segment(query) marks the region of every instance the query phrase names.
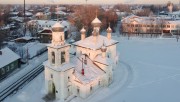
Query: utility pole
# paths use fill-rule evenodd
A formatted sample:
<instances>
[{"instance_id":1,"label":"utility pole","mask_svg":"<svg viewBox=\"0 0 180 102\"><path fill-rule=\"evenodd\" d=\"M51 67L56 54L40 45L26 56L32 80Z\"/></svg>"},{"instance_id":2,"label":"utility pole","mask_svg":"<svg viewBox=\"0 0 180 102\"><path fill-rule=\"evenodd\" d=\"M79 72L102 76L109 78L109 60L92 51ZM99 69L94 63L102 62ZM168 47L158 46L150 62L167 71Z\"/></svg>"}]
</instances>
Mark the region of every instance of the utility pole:
<instances>
[{"instance_id":1,"label":"utility pole","mask_svg":"<svg viewBox=\"0 0 180 102\"><path fill-rule=\"evenodd\" d=\"M26 21L25 10L25 0L24 1L24 28L25 26L24 31L24 37L26 33L26 23L25 19Z\"/></svg>"},{"instance_id":2,"label":"utility pole","mask_svg":"<svg viewBox=\"0 0 180 102\"><path fill-rule=\"evenodd\" d=\"M28 60L29 56L28 47L27 48L27 65L29 65L29 61Z\"/></svg>"}]
</instances>

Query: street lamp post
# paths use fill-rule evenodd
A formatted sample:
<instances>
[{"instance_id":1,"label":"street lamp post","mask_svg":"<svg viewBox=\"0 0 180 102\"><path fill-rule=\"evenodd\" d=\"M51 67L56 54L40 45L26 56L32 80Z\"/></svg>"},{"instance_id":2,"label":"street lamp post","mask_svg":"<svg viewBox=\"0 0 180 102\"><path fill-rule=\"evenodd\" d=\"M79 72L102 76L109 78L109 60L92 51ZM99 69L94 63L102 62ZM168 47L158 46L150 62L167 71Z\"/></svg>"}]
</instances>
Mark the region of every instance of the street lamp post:
<instances>
[{"instance_id":1,"label":"street lamp post","mask_svg":"<svg viewBox=\"0 0 180 102\"><path fill-rule=\"evenodd\" d=\"M26 23L25 19L26 21L25 10L25 0L24 1L24 28L25 26L24 31L24 37L26 33Z\"/></svg>"}]
</instances>

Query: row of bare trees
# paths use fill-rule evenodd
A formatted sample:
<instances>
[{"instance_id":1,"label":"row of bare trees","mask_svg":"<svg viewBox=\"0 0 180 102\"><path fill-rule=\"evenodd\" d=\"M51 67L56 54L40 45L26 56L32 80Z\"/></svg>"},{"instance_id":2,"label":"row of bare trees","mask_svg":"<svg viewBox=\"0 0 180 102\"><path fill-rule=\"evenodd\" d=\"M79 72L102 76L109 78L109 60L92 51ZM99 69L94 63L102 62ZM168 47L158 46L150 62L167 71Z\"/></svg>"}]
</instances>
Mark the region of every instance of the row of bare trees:
<instances>
[{"instance_id":1,"label":"row of bare trees","mask_svg":"<svg viewBox=\"0 0 180 102\"><path fill-rule=\"evenodd\" d=\"M89 36L92 30L92 26L91 23L93 19L95 19L96 16L101 20L102 24L101 28L103 28L100 30L105 30L108 26L110 22L112 29L116 26L118 18L118 17L115 12L116 11L112 10L104 11L104 9L102 9L98 6L92 5L79 5L74 7L74 15L68 17L68 19L71 23L72 24L77 27L77 30L79 30L84 26L86 28L87 32L87 36Z\"/></svg>"}]
</instances>

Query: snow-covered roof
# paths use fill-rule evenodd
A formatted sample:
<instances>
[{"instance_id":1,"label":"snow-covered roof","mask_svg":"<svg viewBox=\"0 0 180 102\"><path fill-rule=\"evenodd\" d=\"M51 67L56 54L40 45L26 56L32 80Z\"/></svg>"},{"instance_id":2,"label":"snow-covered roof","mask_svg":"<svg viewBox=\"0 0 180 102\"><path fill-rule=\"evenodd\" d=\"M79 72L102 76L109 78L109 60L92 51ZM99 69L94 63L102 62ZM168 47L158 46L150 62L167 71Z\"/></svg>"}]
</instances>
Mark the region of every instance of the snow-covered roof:
<instances>
[{"instance_id":1,"label":"snow-covered roof","mask_svg":"<svg viewBox=\"0 0 180 102\"><path fill-rule=\"evenodd\" d=\"M27 16L31 16L34 15L30 12L25 12L25 15Z\"/></svg>"},{"instance_id":2,"label":"snow-covered roof","mask_svg":"<svg viewBox=\"0 0 180 102\"><path fill-rule=\"evenodd\" d=\"M8 14L13 15L18 15L20 13L18 12L11 12Z\"/></svg>"},{"instance_id":3,"label":"snow-covered roof","mask_svg":"<svg viewBox=\"0 0 180 102\"><path fill-rule=\"evenodd\" d=\"M180 24L180 20L176 20L174 21L167 21L171 24L176 24L176 25Z\"/></svg>"},{"instance_id":4,"label":"snow-covered roof","mask_svg":"<svg viewBox=\"0 0 180 102\"><path fill-rule=\"evenodd\" d=\"M47 47L43 44L35 42L31 42L33 43L28 43L22 47L27 50L29 51L28 52L29 58L32 58L37 55L37 53L43 49L47 49ZM25 51L26 55L27 55L27 54ZM27 48L28 48L29 49L27 49Z\"/></svg>"},{"instance_id":5,"label":"snow-covered roof","mask_svg":"<svg viewBox=\"0 0 180 102\"><path fill-rule=\"evenodd\" d=\"M28 40L26 41L31 40L35 38L28 36L24 36L26 37L21 37L14 40L24 39L22 40Z\"/></svg>"},{"instance_id":6,"label":"snow-covered roof","mask_svg":"<svg viewBox=\"0 0 180 102\"><path fill-rule=\"evenodd\" d=\"M65 63L59 66L55 67L52 68L50 64L49 64L47 60L45 63L44 61L44 65L47 66L47 67L52 69L56 71L64 71L68 70L72 68L74 68L74 64L70 63Z\"/></svg>"},{"instance_id":7,"label":"snow-covered roof","mask_svg":"<svg viewBox=\"0 0 180 102\"><path fill-rule=\"evenodd\" d=\"M36 16L40 16L44 15L43 12L40 12L36 13Z\"/></svg>"},{"instance_id":8,"label":"snow-covered roof","mask_svg":"<svg viewBox=\"0 0 180 102\"><path fill-rule=\"evenodd\" d=\"M47 35L52 34L52 30L50 28L44 27L43 30L39 31L39 34L49 34Z\"/></svg>"},{"instance_id":9,"label":"snow-covered roof","mask_svg":"<svg viewBox=\"0 0 180 102\"><path fill-rule=\"evenodd\" d=\"M108 66L112 64L113 63L112 59L111 59L107 57L103 58L102 55L99 55L95 57L94 60L94 61Z\"/></svg>"},{"instance_id":10,"label":"snow-covered roof","mask_svg":"<svg viewBox=\"0 0 180 102\"><path fill-rule=\"evenodd\" d=\"M77 79L83 84L87 84L96 79L97 79L102 76L105 72L98 67L98 66L94 64L92 60L91 60L87 55L85 59L85 55L81 55L80 57L76 57L73 59L71 60L73 60L72 63L74 63L75 67L75 71L74 74ZM84 75L82 75L82 58L87 60L87 64L83 64L84 71Z\"/></svg>"},{"instance_id":11,"label":"snow-covered roof","mask_svg":"<svg viewBox=\"0 0 180 102\"><path fill-rule=\"evenodd\" d=\"M130 16L129 16L123 19L122 20L123 23L132 23L136 24L134 23L143 24L161 24L163 20L164 23L169 23L169 22L172 18L168 16L160 17L141 17L133 15L132 15Z\"/></svg>"},{"instance_id":12,"label":"snow-covered roof","mask_svg":"<svg viewBox=\"0 0 180 102\"><path fill-rule=\"evenodd\" d=\"M69 46L71 45L66 43L63 45L58 45L54 46L52 42L51 44L47 44L48 47L58 48L62 48L68 46Z\"/></svg>"},{"instance_id":13,"label":"snow-covered roof","mask_svg":"<svg viewBox=\"0 0 180 102\"><path fill-rule=\"evenodd\" d=\"M176 11L174 12L168 14L176 15L180 15L180 11Z\"/></svg>"},{"instance_id":14,"label":"snow-covered roof","mask_svg":"<svg viewBox=\"0 0 180 102\"><path fill-rule=\"evenodd\" d=\"M58 11L56 12L55 13L55 14L64 15L68 14L62 11Z\"/></svg>"},{"instance_id":15,"label":"snow-covered roof","mask_svg":"<svg viewBox=\"0 0 180 102\"><path fill-rule=\"evenodd\" d=\"M13 62L14 61L18 60L19 58L20 60L20 56L13 52L13 51L6 47L7 48L5 48L1 50L0 51L2 51L2 55L0 55L0 68L1 68Z\"/></svg>"},{"instance_id":16,"label":"snow-covered roof","mask_svg":"<svg viewBox=\"0 0 180 102\"><path fill-rule=\"evenodd\" d=\"M56 22L52 27L52 28L56 28L61 27L59 28L64 28L64 26L59 23L61 22Z\"/></svg>"},{"instance_id":17,"label":"snow-covered roof","mask_svg":"<svg viewBox=\"0 0 180 102\"><path fill-rule=\"evenodd\" d=\"M37 24L42 25L48 25L53 26L56 22L57 24L57 21L49 20L36 20L37 22ZM63 24L64 28L66 26L68 30L70 27L70 23L67 21L59 21L62 26Z\"/></svg>"},{"instance_id":18,"label":"snow-covered roof","mask_svg":"<svg viewBox=\"0 0 180 102\"><path fill-rule=\"evenodd\" d=\"M106 46L110 46L115 44L119 42L117 41L112 39L108 39L107 37L100 35L98 37L97 35L97 40L96 44L93 40L93 36L88 37L83 40L78 41L72 44L74 45L83 47L88 48L94 50L100 49L102 46L104 41Z\"/></svg>"}]
</instances>

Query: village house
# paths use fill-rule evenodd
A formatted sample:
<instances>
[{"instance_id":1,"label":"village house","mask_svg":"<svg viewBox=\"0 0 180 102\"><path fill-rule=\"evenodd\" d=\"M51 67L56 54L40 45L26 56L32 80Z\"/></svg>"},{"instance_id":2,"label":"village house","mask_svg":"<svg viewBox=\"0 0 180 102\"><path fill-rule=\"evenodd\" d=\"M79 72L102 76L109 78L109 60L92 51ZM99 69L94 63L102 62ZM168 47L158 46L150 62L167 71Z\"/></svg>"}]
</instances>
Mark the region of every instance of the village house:
<instances>
[{"instance_id":1,"label":"village house","mask_svg":"<svg viewBox=\"0 0 180 102\"><path fill-rule=\"evenodd\" d=\"M30 28L35 30L33 31L37 31L36 33L37 35L35 36L39 37L40 42L43 43L50 43L52 39L51 38L52 34L52 30L51 30L53 25L58 21L48 20L32 20L28 22L29 29ZM70 26L71 26L69 22L67 21L59 21L61 24L62 25L64 26L65 39L67 39L69 30L70 30Z\"/></svg>"},{"instance_id":2,"label":"village house","mask_svg":"<svg viewBox=\"0 0 180 102\"><path fill-rule=\"evenodd\" d=\"M171 35L169 36L175 35L179 35L180 33L180 20L171 20L161 17L141 17L133 15L132 15L130 16L129 16L121 20L121 30L123 34L128 34L147 35L155 36L162 35Z\"/></svg>"},{"instance_id":3,"label":"village house","mask_svg":"<svg viewBox=\"0 0 180 102\"><path fill-rule=\"evenodd\" d=\"M7 76L11 73L16 69L20 67L20 60L19 62L20 58L19 55L18 55L12 51L8 48L3 48L5 49L1 49L0 52L0 63L1 61L0 68L0 80Z\"/></svg>"}]
</instances>

